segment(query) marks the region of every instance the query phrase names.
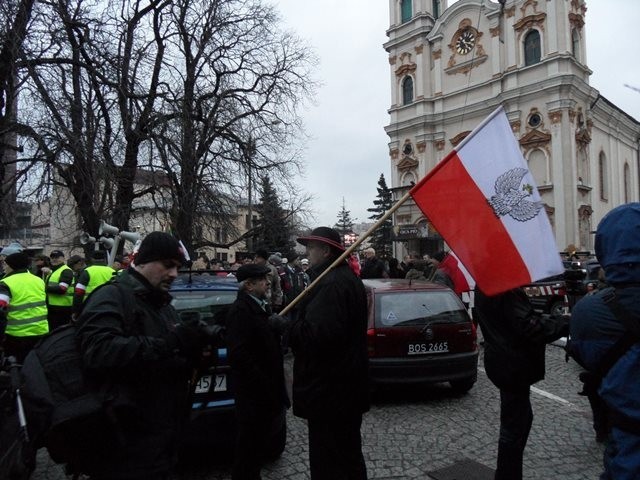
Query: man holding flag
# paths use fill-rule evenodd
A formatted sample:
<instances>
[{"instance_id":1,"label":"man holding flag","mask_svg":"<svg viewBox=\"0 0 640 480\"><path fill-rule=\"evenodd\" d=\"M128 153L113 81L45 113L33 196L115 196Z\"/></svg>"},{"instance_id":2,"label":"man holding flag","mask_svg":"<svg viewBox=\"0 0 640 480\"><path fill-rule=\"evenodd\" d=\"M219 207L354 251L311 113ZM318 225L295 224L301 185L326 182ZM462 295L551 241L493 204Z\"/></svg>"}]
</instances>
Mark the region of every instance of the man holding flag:
<instances>
[{"instance_id":1,"label":"man holding flag","mask_svg":"<svg viewBox=\"0 0 640 480\"><path fill-rule=\"evenodd\" d=\"M540 197L502 107L496 110L433 170L410 191L411 196L477 283L474 316L480 323L485 341L485 367L488 377L501 392L500 433L495 480L521 480L523 454L533 419L530 398L530 385L544 378L545 364L545 344L566 333L569 322L564 318L543 317L535 313L521 287L532 282L564 271L553 234Z\"/></svg>"}]
</instances>

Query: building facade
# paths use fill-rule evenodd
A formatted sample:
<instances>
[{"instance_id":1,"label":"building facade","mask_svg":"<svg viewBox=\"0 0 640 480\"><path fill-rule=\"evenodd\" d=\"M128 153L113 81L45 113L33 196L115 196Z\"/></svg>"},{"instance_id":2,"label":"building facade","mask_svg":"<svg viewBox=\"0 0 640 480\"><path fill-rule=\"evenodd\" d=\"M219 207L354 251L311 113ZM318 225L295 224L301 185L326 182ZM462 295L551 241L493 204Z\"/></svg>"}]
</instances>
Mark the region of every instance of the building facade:
<instances>
[{"instance_id":1,"label":"building facade","mask_svg":"<svg viewBox=\"0 0 640 480\"><path fill-rule=\"evenodd\" d=\"M561 251L571 244L582 250L593 250L593 231L604 214L619 204L639 200L639 169L640 123L603 97L589 83L590 71L586 63L585 25L587 8L586 0L508 0L498 3L481 0L461 0L450 5L446 0L389 0L390 26L384 46L389 55L391 92L390 123L385 129L390 139L391 183L397 200L432 169L490 113L500 105L504 106L514 134L536 182ZM399 258L408 253L428 254L442 247L442 240L416 206L410 201L397 210L394 217L395 246L394 255Z\"/></svg>"}]
</instances>

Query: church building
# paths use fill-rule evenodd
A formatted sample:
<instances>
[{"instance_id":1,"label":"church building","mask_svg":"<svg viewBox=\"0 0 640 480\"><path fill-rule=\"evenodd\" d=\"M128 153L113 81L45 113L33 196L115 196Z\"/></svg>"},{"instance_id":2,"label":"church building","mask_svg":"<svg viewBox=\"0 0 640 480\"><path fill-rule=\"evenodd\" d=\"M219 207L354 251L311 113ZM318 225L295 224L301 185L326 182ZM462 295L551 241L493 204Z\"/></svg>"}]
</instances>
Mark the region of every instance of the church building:
<instances>
[{"instance_id":1,"label":"church building","mask_svg":"<svg viewBox=\"0 0 640 480\"><path fill-rule=\"evenodd\" d=\"M586 62L585 23L587 19L587 2L583 0L460 0L452 4L446 0L389 0L390 25L384 47L389 55L391 90L390 123L385 129L390 139L391 183L396 201L430 171L488 115L500 105L504 106L512 129L536 183L556 237L557 249L563 252L570 244L581 250L593 250L593 231L602 217L611 209L623 203L639 201L640 123L601 95L589 82L591 72ZM394 215L394 256L401 258L407 253L432 253L442 247L442 240L415 204L408 200Z\"/></svg>"}]
</instances>

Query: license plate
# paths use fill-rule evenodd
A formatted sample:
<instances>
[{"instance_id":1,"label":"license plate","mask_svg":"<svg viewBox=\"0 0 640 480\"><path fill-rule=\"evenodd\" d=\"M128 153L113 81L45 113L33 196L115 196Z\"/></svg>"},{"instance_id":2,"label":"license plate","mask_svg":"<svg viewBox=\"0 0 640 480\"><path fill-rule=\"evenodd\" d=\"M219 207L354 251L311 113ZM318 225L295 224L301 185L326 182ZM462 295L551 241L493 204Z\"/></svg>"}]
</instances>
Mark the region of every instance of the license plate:
<instances>
[{"instance_id":1,"label":"license plate","mask_svg":"<svg viewBox=\"0 0 640 480\"><path fill-rule=\"evenodd\" d=\"M431 342L429 343L417 343L408 345L408 355L432 354L441 353L445 353L449 351L448 342Z\"/></svg>"},{"instance_id":2,"label":"license plate","mask_svg":"<svg viewBox=\"0 0 640 480\"><path fill-rule=\"evenodd\" d=\"M227 390L226 374L218 374L216 375L206 375L201 377L196 384L195 389L195 393L206 393L212 390L212 386L214 392L225 391Z\"/></svg>"}]
</instances>

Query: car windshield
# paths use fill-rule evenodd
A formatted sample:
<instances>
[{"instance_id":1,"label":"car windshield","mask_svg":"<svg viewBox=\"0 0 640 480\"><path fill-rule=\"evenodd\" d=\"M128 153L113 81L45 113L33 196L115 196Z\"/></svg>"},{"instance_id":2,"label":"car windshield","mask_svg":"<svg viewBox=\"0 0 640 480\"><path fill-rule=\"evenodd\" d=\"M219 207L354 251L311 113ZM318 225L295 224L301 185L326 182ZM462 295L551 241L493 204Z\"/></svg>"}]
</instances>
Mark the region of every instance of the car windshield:
<instances>
[{"instance_id":1,"label":"car windshield","mask_svg":"<svg viewBox=\"0 0 640 480\"><path fill-rule=\"evenodd\" d=\"M410 292L385 293L376 295L376 316L375 321L377 325L386 327L395 326L423 325L437 323L452 323L468 321L468 317L462 304L454 294L446 291L436 292L415 291Z\"/></svg>"},{"instance_id":2,"label":"car windshield","mask_svg":"<svg viewBox=\"0 0 640 480\"><path fill-rule=\"evenodd\" d=\"M178 312L189 311L199 312L203 319L211 318L226 306L234 302L237 295L237 291L195 291L175 292L171 293L173 297L172 304Z\"/></svg>"}]
</instances>

